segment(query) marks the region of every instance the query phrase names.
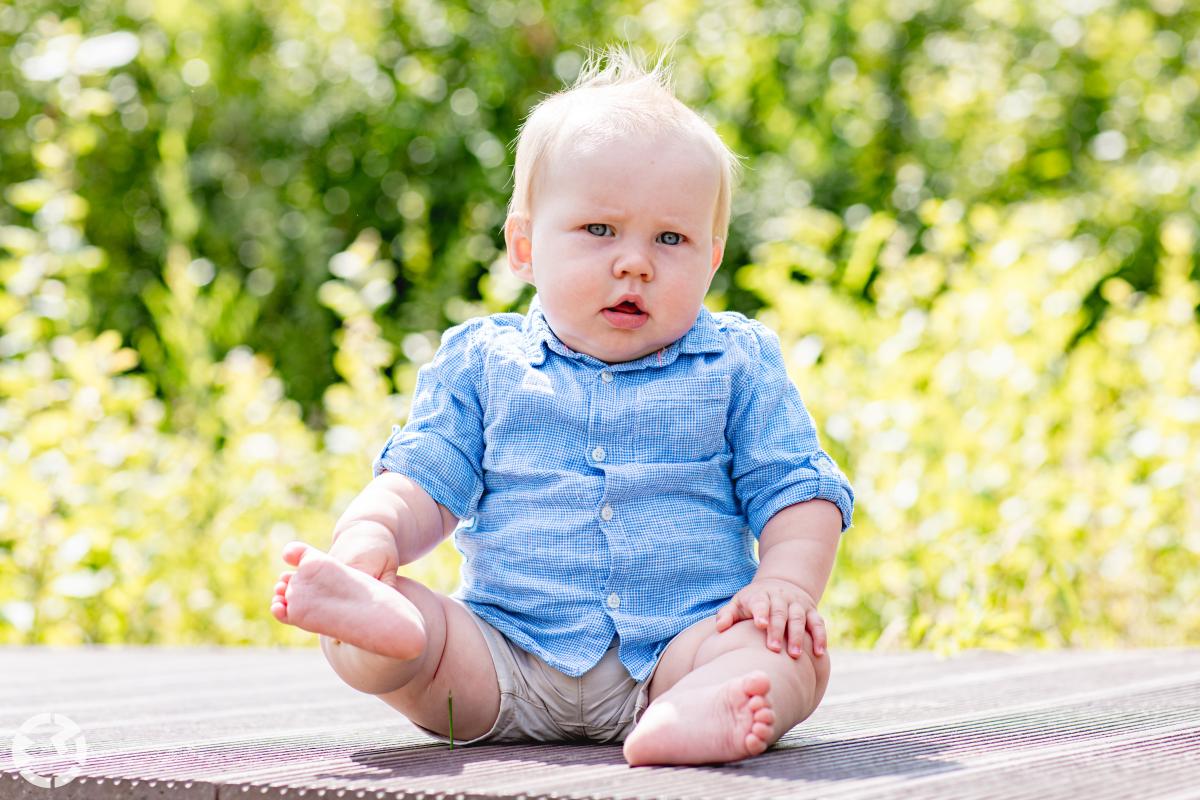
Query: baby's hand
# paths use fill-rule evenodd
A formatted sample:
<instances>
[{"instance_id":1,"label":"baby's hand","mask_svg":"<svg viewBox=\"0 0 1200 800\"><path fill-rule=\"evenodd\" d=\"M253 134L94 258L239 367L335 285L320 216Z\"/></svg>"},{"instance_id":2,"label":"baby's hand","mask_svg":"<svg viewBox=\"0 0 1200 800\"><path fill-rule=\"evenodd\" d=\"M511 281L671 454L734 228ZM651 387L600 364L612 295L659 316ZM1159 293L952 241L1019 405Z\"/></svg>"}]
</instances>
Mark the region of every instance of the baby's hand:
<instances>
[{"instance_id":1,"label":"baby's hand","mask_svg":"<svg viewBox=\"0 0 1200 800\"><path fill-rule=\"evenodd\" d=\"M399 565L399 559L395 540L389 532L373 527L347 528L336 537L329 551L329 556L379 580L394 577Z\"/></svg>"},{"instance_id":2,"label":"baby's hand","mask_svg":"<svg viewBox=\"0 0 1200 800\"><path fill-rule=\"evenodd\" d=\"M776 652L781 652L783 638L786 632L789 655L798 659L803 653L802 645L806 629L812 637L814 654L819 657L824 654L827 644L825 625L811 596L790 582L773 578L755 579L736 594L716 615L716 628L719 633L741 620L753 619L757 627L767 631L767 647Z\"/></svg>"}]
</instances>

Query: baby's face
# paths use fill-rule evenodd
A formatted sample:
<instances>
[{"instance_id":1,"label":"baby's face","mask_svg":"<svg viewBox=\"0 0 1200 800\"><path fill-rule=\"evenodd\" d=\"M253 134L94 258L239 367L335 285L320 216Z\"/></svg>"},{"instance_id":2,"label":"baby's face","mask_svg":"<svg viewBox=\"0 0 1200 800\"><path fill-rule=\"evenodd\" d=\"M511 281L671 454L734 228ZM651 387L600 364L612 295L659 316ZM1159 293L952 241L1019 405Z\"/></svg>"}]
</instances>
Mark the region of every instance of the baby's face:
<instances>
[{"instance_id":1,"label":"baby's face","mask_svg":"<svg viewBox=\"0 0 1200 800\"><path fill-rule=\"evenodd\" d=\"M627 137L585 149L567 144L546 166L537 187L529 220L515 215L505 224L509 263L519 277L536 285L544 313L554 333L571 349L611 363L634 360L663 348L683 336L694 323L723 252L723 242L714 236L714 215L721 181L717 156L696 140L665 136L650 140Z\"/></svg>"}]
</instances>

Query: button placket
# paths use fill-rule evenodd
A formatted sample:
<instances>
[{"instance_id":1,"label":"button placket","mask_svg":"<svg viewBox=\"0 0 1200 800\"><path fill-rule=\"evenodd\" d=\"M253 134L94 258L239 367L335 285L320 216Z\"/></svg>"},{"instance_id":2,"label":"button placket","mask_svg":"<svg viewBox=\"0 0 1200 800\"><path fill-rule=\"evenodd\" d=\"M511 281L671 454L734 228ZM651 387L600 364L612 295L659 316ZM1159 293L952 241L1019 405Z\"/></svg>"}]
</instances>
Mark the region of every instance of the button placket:
<instances>
[{"instance_id":1,"label":"button placket","mask_svg":"<svg viewBox=\"0 0 1200 800\"><path fill-rule=\"evenodd\" d=\"M609 502L603 502L598 511L598 516L601 522L600 526L609 542L610 548L614 548L612 555L617 556L620 549L618 542L621 538L616 525L605 525L612 521L615 515L614 506ZM601 385L596 398L599 402L599 406L609 412L615 412L613 405L617 399L612 388L616 379L611 369L603 369L598 373ZM598 464L604 462L610 457L604 446L595 445L589 453L593 462ZM603 598L603 602L608 609L615 612L621 607L621 596L616 592L612 592ZM589 433L599 433L601 440L611 433L606 424L602 432L593 430ZM605 482L607 488L607 478Z\"/></svg>"}]
</instances>

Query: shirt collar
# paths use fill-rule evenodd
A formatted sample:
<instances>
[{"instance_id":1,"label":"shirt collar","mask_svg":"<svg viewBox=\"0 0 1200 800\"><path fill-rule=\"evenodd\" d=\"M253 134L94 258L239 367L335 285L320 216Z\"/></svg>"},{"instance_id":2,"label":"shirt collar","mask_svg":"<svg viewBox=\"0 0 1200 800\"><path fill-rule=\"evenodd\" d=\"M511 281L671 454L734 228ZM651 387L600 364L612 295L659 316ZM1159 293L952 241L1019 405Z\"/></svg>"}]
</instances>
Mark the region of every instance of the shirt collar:
<instances>
[{"instance_id":1,"label":"shirt collar","mask_svg":"<svg viewBox=\"0 0 1200 800\"><path fill-rule=\"evenodd\" d=\"M686 353L721 352L724 348L719 325L711 313L702 306L694 324L683 337L659 351L648 355L636 361L614 366L632 368L655 365L664 366L672 362L680 354ZM525 342L525 351L531 365L537 366L545 361L547 349L567 358L600 361L585 354L575 352L562 343L551 329L542 311L539 299L535 294L522 325Z\"/></svg>"}]
</instances>

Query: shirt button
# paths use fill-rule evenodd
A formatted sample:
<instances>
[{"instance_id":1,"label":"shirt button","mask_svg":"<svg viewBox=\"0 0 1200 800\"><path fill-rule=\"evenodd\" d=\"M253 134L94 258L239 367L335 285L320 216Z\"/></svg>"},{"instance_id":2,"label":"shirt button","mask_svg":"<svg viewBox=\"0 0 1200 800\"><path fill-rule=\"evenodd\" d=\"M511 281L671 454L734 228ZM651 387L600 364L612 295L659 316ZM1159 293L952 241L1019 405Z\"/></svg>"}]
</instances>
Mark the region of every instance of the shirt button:
<instances>
[{"instance_id":1,"label":"shirt button","mask_svg":"<svg viewBox=\"0 0 1200 800\"><path fill-rule=\"evenodd\" d=\"M601 510L600 515L603 520L608 521L612 519L613 515L613 507L609 504L605 504Z\"/></svg>"},{"instance_id":2,"label":"shirt button","mask_svg":"<svg viewBox=\"0 0 1200 800\"><path fill-rule=\"evenodd\" d=\"M613 593L608 596L607 601L608 608L615 609L620 606L620 597L615 593Z\"/></svg>"},{"instance_id":3,"label":"shirt button","mask_svg":"<svg viewBox=\"0 0 1200 800\"><path fill-rule=\"evenodd\" d=\"M611 383L613 379L612 373L606 370L601 372L601 378L604 383Z\"/></svg>"},{"instance_id":4,"label":"shirt button","mask_svg":"<svg viewBox=\"0 0 1200 800\"><path fill-rule=\"evenodd\" d=\"M595 447L591 454L593 459L598 462L604 461L606 454L605 450L601 447Z\"/></svg>"}]
</instances>

